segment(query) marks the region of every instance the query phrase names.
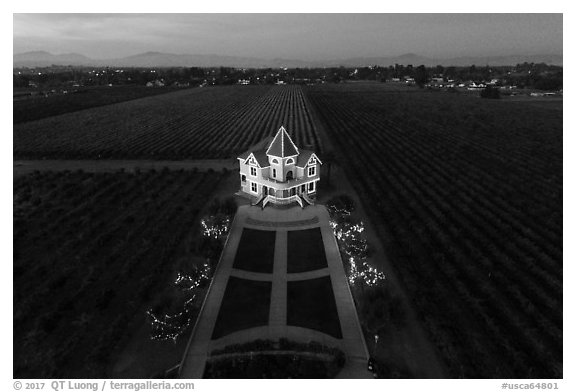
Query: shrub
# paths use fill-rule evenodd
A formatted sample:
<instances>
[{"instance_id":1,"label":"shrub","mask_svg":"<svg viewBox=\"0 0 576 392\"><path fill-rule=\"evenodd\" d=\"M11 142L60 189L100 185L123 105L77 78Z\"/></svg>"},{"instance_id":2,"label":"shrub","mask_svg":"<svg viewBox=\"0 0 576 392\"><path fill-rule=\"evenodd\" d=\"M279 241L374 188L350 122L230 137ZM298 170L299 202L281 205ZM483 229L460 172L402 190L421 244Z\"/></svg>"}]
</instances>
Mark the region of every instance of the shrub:
<instances>
[{"instance_id":1,"label":"shrub","mask_svg":"<svg viewBox=\"0 0 576 392\"><path fill-rule=\"evenodd\" d=\"M339 356L335 356L330 360L295 353L285 354L255 353L251 353L237 357L233 357L211 360L207 361L204 378L331 378L335 377L344 364L344 355Z\"/></svg>"}]
</instances>

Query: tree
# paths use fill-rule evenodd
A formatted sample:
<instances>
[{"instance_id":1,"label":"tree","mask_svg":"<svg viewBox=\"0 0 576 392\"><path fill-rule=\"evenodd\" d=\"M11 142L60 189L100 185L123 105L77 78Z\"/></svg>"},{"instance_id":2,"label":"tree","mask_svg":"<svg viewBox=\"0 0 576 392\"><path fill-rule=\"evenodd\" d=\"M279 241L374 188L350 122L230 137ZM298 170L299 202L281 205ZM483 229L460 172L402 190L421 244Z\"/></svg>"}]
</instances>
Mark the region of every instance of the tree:
<instances>
[{"instance_id":1,"label":"tree","mask_svg":"<svg viewBox=\"0 0 576 392\"><path fill-rule=\"evenodd\" d=\"M415 83L421 88L425 85L428 80L428 77L426 67L423 65L421 65L416 68L415 75L414 80L415 78Z\"/></svg>"},{"instance_id":2,"label":"tree","mask_svg":"<svg viewBox=\"0 0 576 392\"><path fill-rule=\"evenodd\" d=\"M434 73L437 75L444 75L445 71L445 68L441 65L436 65Z\"/></svg>"}]
</instances>

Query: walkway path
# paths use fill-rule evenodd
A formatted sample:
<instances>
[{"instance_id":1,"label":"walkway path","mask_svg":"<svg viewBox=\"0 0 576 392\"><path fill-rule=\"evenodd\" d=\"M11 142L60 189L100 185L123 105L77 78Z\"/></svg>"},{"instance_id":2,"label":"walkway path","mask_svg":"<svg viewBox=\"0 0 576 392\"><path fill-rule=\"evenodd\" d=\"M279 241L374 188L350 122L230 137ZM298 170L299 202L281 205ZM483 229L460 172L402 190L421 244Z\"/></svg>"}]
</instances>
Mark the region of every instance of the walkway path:
<instances>
[{"instance_id":1,"label":"walkway path","mask_svg":"<svg viewBox=\"0 0 576 392\"><path fill-rule=\"evenodd\" d=\"M339 374L338 378L369 378L373 377L366 369L368 353L335 238L329 224L329 215L324 206L318 205L304 208L277 209L268 207L263 210L259 207L241 206L236 214L228 239L193 332L182 362L180 378L201 378L209 355L212 350L234 344L247 342L257 339L267 339L276 340L282 337L301 342L317 341L328 346L339 347L346 355L346 364ZM235 276L247 279L272 281L271 301L268 325L237 331L214 340L211 338L227 283L230 276ZM342 339L338 339L321 332L299 327L286 325L287 305L287 281L309 279L323 276L330 276L342 332ZM273 274L248 272L232 268L239 241L244 227L276 232ZM328 267L319 270L294 274L287 274L287 230L301 230L319 227L322 234Z\"/></svg>"}]
</instances>

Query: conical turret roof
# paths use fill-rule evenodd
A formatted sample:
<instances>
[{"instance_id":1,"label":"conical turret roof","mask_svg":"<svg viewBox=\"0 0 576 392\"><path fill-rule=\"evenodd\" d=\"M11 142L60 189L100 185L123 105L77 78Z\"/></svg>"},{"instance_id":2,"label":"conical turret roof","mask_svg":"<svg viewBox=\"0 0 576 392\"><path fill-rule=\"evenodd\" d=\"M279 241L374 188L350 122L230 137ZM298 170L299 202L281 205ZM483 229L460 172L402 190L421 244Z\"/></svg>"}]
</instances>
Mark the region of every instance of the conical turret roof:
<instances>
[{"instance_id":1,"label":"conical turret roof","mask_svg":"<svg viewBox=\"0 0 576 392\"><path fill-rule=\"evenodd\" d=\"M285 128L281 126L276 135L270 144L266 152L267 155L283 158L298 155L299 151L288 134Z\"/></svg>"}]
</instances>

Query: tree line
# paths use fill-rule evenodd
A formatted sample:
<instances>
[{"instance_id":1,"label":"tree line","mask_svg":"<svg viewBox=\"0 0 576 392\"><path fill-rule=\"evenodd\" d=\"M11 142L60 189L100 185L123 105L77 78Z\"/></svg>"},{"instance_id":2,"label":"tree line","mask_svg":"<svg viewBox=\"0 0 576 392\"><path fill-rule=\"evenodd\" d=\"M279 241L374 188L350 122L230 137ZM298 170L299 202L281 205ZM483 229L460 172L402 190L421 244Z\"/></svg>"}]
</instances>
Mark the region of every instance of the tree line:
<instances>
[{"instance_id":1,"label":"tree line","mask_svg":"<svg viewBox=\"0 0 576 392\"><path fill-rule=\"evenodd\" d=\"M385 82L394 78L402 79L413 78L421 87L433 77L441 78L445 81L453 80L460 81L488 81L496 78L501 85L514 85L520 88L532 88L546 90L557 90L563 87L563 67L541 63L524 63L513 66L444 66L440 65L429 67L422 65L417 66L398 64L387 66L308 68L277 68L247 69L224 67L201 68L196 67L150 68L125 68L119 69L107 67L97 69L92 67L55 66L43 68L19 68L13 70L13 88L20 88L32 86L47 88L52 87L59 87L66 84L76 84L80 86L117 85L141 85L161 79L165 85L184 83L192 86L204 83L218 85L235 84L242 80L252 84L272 84L280 82L295 84L306 84L322 82L337 83L352 80L372 80Z\"/></svg>"}]
</instances>

